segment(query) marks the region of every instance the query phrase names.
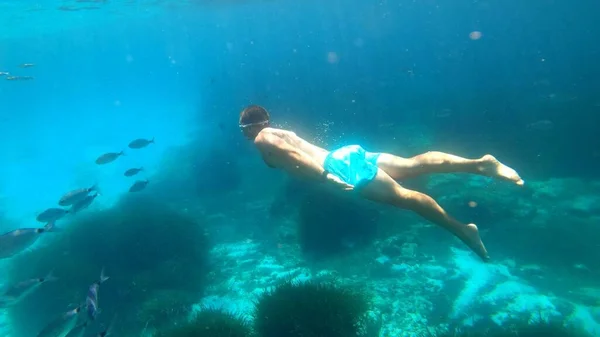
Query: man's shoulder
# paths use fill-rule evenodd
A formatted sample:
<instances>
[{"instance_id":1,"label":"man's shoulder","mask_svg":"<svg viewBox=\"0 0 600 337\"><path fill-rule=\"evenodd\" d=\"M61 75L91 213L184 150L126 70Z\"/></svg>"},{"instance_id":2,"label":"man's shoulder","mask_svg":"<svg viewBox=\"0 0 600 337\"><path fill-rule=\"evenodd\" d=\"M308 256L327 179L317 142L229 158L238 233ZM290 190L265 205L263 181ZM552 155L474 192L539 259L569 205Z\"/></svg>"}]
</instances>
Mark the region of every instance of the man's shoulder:
<instances>
[{"instance_id":1,"label":"man's shoulder","mask_svg":"<svg viewBox=\"0 0 600 337\"><path fill-rule=\"evenodd\" d=\"M275 141L279 140L284 136L288 134L293 133L291 132L286 130L268 127L269 128L265 128L259 132L256 138L256 141L262 142Z\"/></svg>"},{"instance_id":2,"label":"man's shoulder","mask_svg":"<svg viewBox=\"0 0 600 337\"><path fill-rule=\"evenodd\" d=\"M254 141L255 145L261 145L272 144L272 143L277 141L279 138L276 132L271 128L265 128L259 132Z\"/></svg>"}]
</instances>

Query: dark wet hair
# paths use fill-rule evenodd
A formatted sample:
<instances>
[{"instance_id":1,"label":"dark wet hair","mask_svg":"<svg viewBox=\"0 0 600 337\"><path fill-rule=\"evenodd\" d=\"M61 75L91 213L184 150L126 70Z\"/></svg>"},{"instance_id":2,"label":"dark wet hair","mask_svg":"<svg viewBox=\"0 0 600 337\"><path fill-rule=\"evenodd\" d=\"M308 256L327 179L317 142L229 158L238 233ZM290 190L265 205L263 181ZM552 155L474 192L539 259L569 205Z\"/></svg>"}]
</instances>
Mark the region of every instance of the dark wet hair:
<instances>
[{"instance_id":1,"label":"dark wet hair","mask_svg":"<svg viewBox=\"0 0 600 337\"><path fill-rule=\"evenodd\" d=\"M266 125L269 121L270 117L268 111L264 108L260 106L256 105L250 105L245 108L240 114L239 122L240 126L243 126L253 124L264 124Z\"/></svg>"}]
</instances>

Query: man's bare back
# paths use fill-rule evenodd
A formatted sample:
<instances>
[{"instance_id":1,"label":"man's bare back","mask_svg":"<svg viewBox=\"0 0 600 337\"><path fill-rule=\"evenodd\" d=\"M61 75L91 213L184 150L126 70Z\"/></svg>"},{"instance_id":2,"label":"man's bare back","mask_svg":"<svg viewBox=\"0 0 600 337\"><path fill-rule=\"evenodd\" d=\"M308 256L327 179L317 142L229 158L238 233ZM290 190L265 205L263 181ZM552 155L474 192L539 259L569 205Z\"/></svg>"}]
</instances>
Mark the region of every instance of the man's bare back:
<instances>
[{"instance_id":1,"label":"man's bare back","mask_svg":"<svg viewBox=\"0 0 600 337\"><path fill-rule=\"evenodd\" d=\"M271 147L267 146L260 146L261 143L272 143L270 144L284 143L292 149L303 152L304 153L313 160L318 163L322 163L329 152L324 149L312 144L296 135L296 133L290 131L268 127L260 131L254 142L261 154L266 164L274 168L280 168L288 166L284 163L290 159L281 153L272 151ZM280 144L276 146L282 146Z\"/></svg>"},{"instance_id":2,"label":"man's bare back","mask_svg":"<svg viewBox=\"0 0 600 337\"><path fill-rule=\"evenodd\" d=\"M454 219L428 195L402 187L397 181L425 174L464 172L502 179L520 185L525 183L514 170L498 161L494 156L486 155L477 159L468 159L440 152L429 152L410 158L403 158L391 154L368 152L358 145L352 145L329 151L312 144L298 136L294 132L268 127L269 115L262 107L252 106L242 111L240 118L240 126L246 137L252 140L268 166L282 169L293 175L328 183L343 190L356 190L360 196L366 199L404 209L412 210L426 219L448 230L467 245L484 260L490 259L480 238L477 226L473 224L464 224ZM251 113L261 113L265 116L257 122L247 122Z\"/></svg>"}]
</instances>

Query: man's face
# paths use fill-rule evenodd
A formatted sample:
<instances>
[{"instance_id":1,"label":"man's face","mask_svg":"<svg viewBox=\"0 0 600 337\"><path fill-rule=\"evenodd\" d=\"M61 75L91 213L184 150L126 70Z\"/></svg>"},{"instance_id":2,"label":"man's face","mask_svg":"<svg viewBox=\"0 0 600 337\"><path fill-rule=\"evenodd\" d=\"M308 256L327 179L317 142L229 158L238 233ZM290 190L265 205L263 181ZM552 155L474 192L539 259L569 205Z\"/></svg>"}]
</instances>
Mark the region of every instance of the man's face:
<instances>
[{"instance_id":1,"label":"man's face","mask_svg":"<svg viewBox=\"0 0 600 337\"><path fill-rule=\"evenodd\" d=\"M249 140L254 140L256 137L258 133L255 129L257 128L254 126L247 126L245 127L241 127L241 130L245 137Z\"/></svg>"}]
</instances>

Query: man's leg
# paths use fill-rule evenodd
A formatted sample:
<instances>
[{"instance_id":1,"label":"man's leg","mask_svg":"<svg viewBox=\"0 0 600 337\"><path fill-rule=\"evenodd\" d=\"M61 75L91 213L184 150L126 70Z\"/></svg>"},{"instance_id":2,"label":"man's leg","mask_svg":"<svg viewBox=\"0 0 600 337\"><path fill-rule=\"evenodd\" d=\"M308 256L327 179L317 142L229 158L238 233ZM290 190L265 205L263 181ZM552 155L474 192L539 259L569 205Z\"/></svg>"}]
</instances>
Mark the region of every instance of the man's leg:
<instances>
[{"instance_id":1,"label":"man's leg","mask_svg":"<svg viewBox=\"0 0 600 337\"><path fill-rule=\"evenodd\" d=\"M403 188L385 172L379 168L376 178L359 189L361 196L370 200L390 205L400 208L412 210L426 219L446 229L460 239L485 261L489 259L487 252L480 238L477 227L473 224L464 225L451 217L431 197L425 194Z\"/></svg>"},{"instance_id":2,"label":"man's leg","mask_svg":"<svg viewBox=\"0 0 600 337\"><path fill-rule=\"evenodd\" d=\"M524 182L520 177L515 170L499 162L496 158L491 155L486 155L477 159L468 159L445 153L432 151L409 158L404 158L385 153L381 153L377 161L377 165L395 180L401 180L411 178L420 175L434 173L471 173L500 179L512 182L522 186Z\"/></svg>"}]
</instances>

